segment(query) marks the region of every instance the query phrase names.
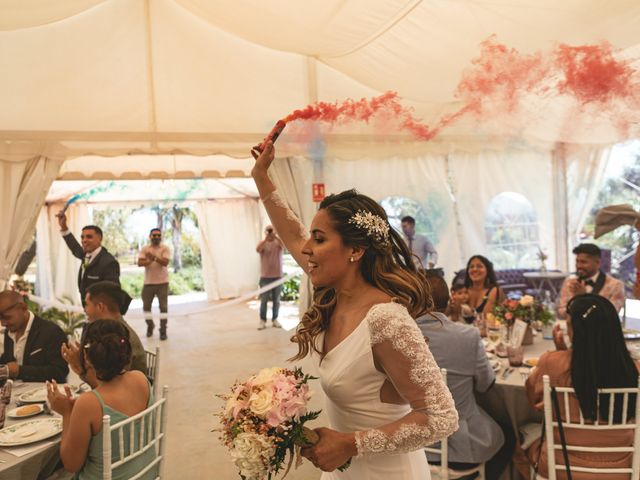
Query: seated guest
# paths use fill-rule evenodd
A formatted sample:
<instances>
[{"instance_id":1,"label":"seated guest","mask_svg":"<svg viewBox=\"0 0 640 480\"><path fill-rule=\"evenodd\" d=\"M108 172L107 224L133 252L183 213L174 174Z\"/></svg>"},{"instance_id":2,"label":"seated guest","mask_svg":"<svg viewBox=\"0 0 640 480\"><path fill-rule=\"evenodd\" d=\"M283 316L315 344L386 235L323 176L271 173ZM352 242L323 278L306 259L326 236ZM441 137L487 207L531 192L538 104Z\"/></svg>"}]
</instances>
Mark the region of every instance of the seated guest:
<instances>
[{"instance_id":1,"label":"seated guest","mask_svg":"<svg viewBox=\"0 0 640 480\"><path fill-rule=\"evenodd\" d=\"M52 409L63 416L63 429L60 447L60 456L65 469L70 472L77 472L74 478L80 480L98 480L103 478L102 415L109 415L112 425L139 413L152 405L154 401L148 380L140 371L127 371L131 358L131 344L129 340L129 332L122 322L114 320L96 320L87 326L84 348L87 352L83 359L86 368L95 371L98 385L91 391L84 393L74 400L68 387L65 394L58 390L56 382L48 383L48 400ZM156 459L155 448L150 448L130 462L112 470L113 480L130 479ZM134 438L134 448L138 448L141 434L140 427L138 422L131 437L128 429L124 431L124 452L131 450L130 438ZM118 436L112 433L112 460L116 459L120 448ZM157 478L157 469L152 468L140 478L144 480Z\"/></svg>"},{"instance_id":2,"label":"seated guest","mask_svg":"<svg viewBox=\"0 0 640 480\"><path fill-rule=\"evenodd\" d=\"M468 291L464 283L458 281L454 281L451 287L451 297L444 313L452 322L462 322L465 317L470 318L475 317L475 311L468 305L469 299Z\"/></svg>"},{"instance_id":3,"label":"seated guest","mask_svg":"<svg viewBox=\"0 0 640 480\"><path fill-rule=\"evenodd\" d=\"M559 318L565 318L567 313L567 304L574 296L586 293L596 294L608 299L618 311L624 306L625 298L624 283L606 274L600 270L601 258L601 250L596 244L585 243L577 246L573 251L576 256L576 275L571 275L564 280L560 292L557 311Z\"/></svg>"},{"instance_id":4,"label":"seated guest","mask_svg":"<svg viewBox=\"0 0 640 480\"><path fill-rule=\"evenodd\" d=\"M54 323L36 316L29 311L23 297L15 291L2 291L0 295L0 323L6 330L4 334L4 351L0 358L0 376L18 379L28 382L42 382L53 379L60 382L65 382L69 370L67 365L61 356L60 350L67 338L61 328Z\"/></svg>"},{"instance_id":5,"label":"seated guest","mask_svg":"<svg viewBox=\"0 0 640 480\"><path fill-rule=\"evenodd\" d=\"M449 292L446 284L441 277L427 275L434 303L434 311L416 319L424 336L428 338L429 347L439 367L447 369L447 384L453 396L459 416L459 428L448 440L449 469L466 470L486 461L486 479L497 479L510 462L514 447L515 439L512 427L502 427L477 405L474 392L485 392L491 388L495 381L495 374L488 360L478 329L472 326L453 322L443 313L449 300ZM427 453L429 463L439 463L439 456Z\"/></svg>"},{"instance_id":6,"label":"seated guest","mask_svg":"<svg viewBox=\"0 0 640 480\"><path fill-rule=\"evenodd\" d=\"M469 305L476 310L477 313L489 313L493 311L495 304L501 300L501 291L498 285L492 262L482 255L474 255L469 260L466 267L464 283L468 291L469 299Z\"/></svg>"},{"instance_id":7,"label":"seated guest","mask_svg":"<svg viewBox=\"0 0 640 480\"><path fill-rule=\"evenodd\" d=\"M572 422L578 422L581 411L585 421L594 421L599 410L601 419L606 421L609 417L609 403L602 398L598 405L597 388L637 387L640 365L632 360L625 343L618 314L613 304L604 297L594 294L583 294L572 298L567 307L569 317L567 321L568 333L573 345L568 350L558 329L554 333L554 339L559 350L543 354L526 382L526 389L530 404L539 410L543 410L543 375L549 375L551 387L574 387L576 394L569 399ZM607 430L595 435L567 427L564 432L568 443L588 447L610 447L631 445L633 440L633 430ZM590 467L631 468L631 453L568 451L570 467ZM540 454L539 474L547 478L547 452L546 441L536 440L526 452L530 462L534 464ZM592 474L571 471L574 480L587 480L596 477ZM614 421L620 422L622 402L617 402L614 411ZM634 416L636 399L631 395L628 407L629 417ZM557 463L564 464L562 453L558 451ZM615 476L609 478L627 478L629 475Z\"/></svg>"},{"instance_id":8,"label":"seated guest","mask_svg":"<svg viewBox=\"0 0 640 480\"><path fill-rule=\"evenodd\" d=\"M91 323L99 319L111 319L122 323L129 332L129 336L132 349L131 364L126 367L131 370L137 370L147 374L146 354L138 335L123 318L120 313L121 297L126 294L121 289L119 285L113 282L103 281L91 285L87 291L84 307L88 322ZM95 372L83 370L81 361L82 351L80 347L84 343L84 336L88 325L85 325L81 339L80 345L75 344L63 345L61 350L63 358L67 361L74 372L94 389L97 382Z\"/></svg>"}]
</instances>

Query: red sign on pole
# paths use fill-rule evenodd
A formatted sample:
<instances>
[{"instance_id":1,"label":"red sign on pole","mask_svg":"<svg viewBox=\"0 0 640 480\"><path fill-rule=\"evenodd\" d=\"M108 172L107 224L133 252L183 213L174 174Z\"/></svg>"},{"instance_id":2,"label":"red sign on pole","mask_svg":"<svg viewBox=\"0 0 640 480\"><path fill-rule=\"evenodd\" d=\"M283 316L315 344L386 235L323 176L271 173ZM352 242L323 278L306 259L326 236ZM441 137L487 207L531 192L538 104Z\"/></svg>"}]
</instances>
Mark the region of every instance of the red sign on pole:
<instances>
[{"instance_id":1,"label":"red sign on pole","mask_svg":"<svg viewBox=\"0 0 640 480\"><path fill-rule=\"evenodd\" d=\"M313 202L321 202L325 197L325 187L324 183L313 183L312 186L312 196Z\"/></svg>"}]
</instances>

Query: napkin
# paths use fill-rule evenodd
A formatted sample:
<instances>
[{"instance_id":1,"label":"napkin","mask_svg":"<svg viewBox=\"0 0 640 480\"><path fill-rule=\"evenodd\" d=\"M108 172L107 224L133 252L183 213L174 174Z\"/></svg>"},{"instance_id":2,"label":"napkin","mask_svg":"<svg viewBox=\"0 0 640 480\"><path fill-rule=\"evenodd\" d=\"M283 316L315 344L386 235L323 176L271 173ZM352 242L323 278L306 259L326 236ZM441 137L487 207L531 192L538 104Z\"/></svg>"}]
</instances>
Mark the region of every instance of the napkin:
<instances>
[{"instance_id":1,"label":"napkin","mask_svg":"<svg viewBox=\"0 0 640 480\"><path fill-rule=\"evenodd\" d=\"M13 455L17 457L21 457L29 454L49 447L58 442L52 441L45 441L41 442L36 442L36 443L24 446L8 447L1 448L2 450Z\"/></svg>"}]
</instances>

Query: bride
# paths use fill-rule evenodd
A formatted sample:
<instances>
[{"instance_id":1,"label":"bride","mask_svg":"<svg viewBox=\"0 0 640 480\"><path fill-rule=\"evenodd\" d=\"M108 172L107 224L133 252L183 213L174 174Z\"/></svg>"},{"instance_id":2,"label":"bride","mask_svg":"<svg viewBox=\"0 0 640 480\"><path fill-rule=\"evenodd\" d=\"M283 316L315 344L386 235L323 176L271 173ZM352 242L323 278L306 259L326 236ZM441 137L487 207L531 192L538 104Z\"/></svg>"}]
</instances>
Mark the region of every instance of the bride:
<instances>
[{"instance_id":1,"label":"bride","mask_svg":"<svg viewBox=\"0 0 640 480\"><path fill-rule=\"evenodd\" d=\"M312 306L305 314L292 339L299 347L293 361L309 355L318 355L320 380L327 399L326 409L331 428L317 428L320 439L314 447L303 449L303 455L324 472L321 480L422 480L430 478L428 465L422 448L447 437L458 428L458 418L451 395L414 319L429 310L431 300L424 280L415 267L408 249L399 234L390 227L384 210L371 198L351 190L327 197L312 221L309 236L270 180L267 172L274 158L274 145L269 141L262 152L256 147L251 151L256 161L252 174L272 223L293 257L309 276L315 288ZM343 472L337 471L350 459L352 464Z\"/></svg>"}]
</instances>

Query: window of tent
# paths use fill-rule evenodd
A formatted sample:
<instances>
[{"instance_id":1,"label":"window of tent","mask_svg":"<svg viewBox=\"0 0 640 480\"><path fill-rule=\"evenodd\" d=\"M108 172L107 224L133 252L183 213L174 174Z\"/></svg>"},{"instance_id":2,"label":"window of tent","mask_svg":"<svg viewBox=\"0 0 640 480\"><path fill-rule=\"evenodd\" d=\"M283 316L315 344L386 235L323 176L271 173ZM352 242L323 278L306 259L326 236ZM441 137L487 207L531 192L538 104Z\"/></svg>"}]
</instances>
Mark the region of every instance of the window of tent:
<instances>
[{"instance_id":1,"label":"window of tent","mask_svg":"<svg viewBox=\"0 0 640 480\"><path fill-rule=\"evenodd\" d=\"M433 223L420 203L413 199L407 197L395 196L390 196L383 199L380 204L384 209L388 217L390 225L398 231L402 236L401 219L406 216L410 216L414 218L416 222L415 228L417 234L424 235L430 240L435 243L435 235Z\"/></svg>"},{"instance_id":2,"label":"window of tent","mask_svg":"<svg viewBox=\"0 0 640 480\"><path fill-rule=\"evenodd\" d=\"M539 266L538 254L539 238L539 230L536 211L529 200L524 196L515 192L502 192L494 197L488 204L485 217L485 235L489 258L492 260L496 269L516 268L535 268Z\"/></svg>"}]
</instances>

